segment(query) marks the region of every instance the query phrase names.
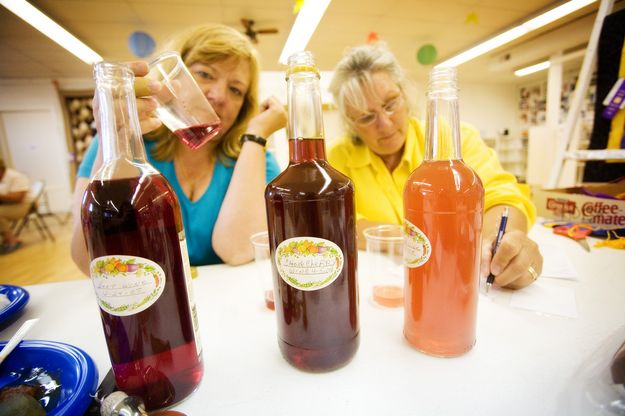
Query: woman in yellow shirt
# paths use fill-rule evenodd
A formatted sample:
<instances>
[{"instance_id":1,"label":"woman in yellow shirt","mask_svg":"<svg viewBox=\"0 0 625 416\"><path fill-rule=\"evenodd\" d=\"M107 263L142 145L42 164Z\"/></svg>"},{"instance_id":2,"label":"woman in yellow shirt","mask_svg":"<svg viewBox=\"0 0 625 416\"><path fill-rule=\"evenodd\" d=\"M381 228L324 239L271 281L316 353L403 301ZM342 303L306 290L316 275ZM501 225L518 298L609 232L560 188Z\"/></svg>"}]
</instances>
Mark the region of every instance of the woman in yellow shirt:
<instances>
[{"instance_id":1,"label":"woman in yellow shirt","mask_svg":"<svg viewBox=\"0 0 625 416\"><path fill-rule=\"evenodd\" d=\"M407 81L394 55L381 43L351 48L338 63L330 88L348 131L347 135L335 141L328 153L328 159L333 166L351 178L355 185L359 238L363 229L377 223L401 223L403 219L402 194L408 175L423 162L425 143L425 124L410 116L410 107L406 95ZM485 189L485 205L482 252L481 275L486 276L491 272L496 276L495 284L511 288L520 288L531 284L541 272L543 260L536 243L527 237L527 230L535 220L535 208L530 200L521 192L513 175L503 170L494 151L486 146L473 127L463 124L461 128L462 152L463 160L479 174ZM505 205L510 208L508 227L495 256L491 259L491 252L501 214Z\"/></svg>"}]
</instances>

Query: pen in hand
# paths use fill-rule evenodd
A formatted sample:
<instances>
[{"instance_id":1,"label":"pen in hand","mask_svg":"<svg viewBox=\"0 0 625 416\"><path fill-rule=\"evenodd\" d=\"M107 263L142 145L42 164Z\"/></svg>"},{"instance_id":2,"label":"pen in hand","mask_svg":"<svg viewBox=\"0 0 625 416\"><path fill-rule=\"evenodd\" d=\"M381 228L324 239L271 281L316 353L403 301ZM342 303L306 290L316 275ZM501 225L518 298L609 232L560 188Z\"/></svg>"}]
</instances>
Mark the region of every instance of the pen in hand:
<instances>
[{"instance_id":1,"label":"pen in hand","mask_svg":"<svg viewBox=\"0 0 625 416\"><path fill-rule=\"evenodd\" d=\"M506 229L509 212L509 207L505 207L503 212L501 218L498 231L492 253L491 262L494 257L496 253L504 234ZM494 281L495 277L492 272L488 276L486 282L486 292L488 292Z\"/></svg>"}]
</instances>

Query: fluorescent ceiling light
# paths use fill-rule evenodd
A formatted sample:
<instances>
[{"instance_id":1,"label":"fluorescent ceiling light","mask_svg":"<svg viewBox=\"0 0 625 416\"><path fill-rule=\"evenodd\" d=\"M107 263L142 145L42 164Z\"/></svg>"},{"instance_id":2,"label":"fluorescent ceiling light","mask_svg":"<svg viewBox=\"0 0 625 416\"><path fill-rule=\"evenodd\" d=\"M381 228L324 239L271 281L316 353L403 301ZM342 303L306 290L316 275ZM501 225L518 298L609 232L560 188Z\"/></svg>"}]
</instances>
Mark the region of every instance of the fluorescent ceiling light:
<instances>
[{"instance_id":1,"label":"fluorescent ceiling light","mask_svg":"<svg viewBox=\"0 0 625 416\"><path fill-rule=\"evenodd\" d=\"M286 65L289 56L297 52L304 51L308 43L327 8L331 0L306 0L302 6L291 29L291 31L279 58L279 62Z\"/></svg>"},{"instance_id":2,"label":"fluorescent ceiling light","mask_svg":"<svg viewBox=\"0 0 625 416\"><path fill-rule=\"evenodd\" d=\"M550 61L546 61L533 65L514 71L514 75L518 77L520 77L528 75L546 69L550 67Z\"/></svg>"},{"instance_id":3,"label":"fluorescent ceiling light","mask_svg":"<svg viewBox=\"0 0 625 416\"><path fill-rule=\"evenodd\" d=\"M18 16L71 53L89 65L103 60L103 58L63 28L40 11L24 0L0 0L1 4Z\"/></svg>"},{"instance_id":4,"label":"fluorescent ceiling light","mask_svg":"<svg viewBox=\"0 0 625 416\"><path fill-rule=\"evenodd\" d=\"M503 45L559 19L596 1L597 0L571 0L523 23L506 31L440 63L436 66L457 66L484 54Z\"/></svg>"},{"instance_id":5,"label":"fluorescent ceiling light","mask_svg":"<svg viewBox=\"0 0 625 416\"><path fill-rule=\"evenodd\" d=\"M551 66L551 63L561 63L578 58L583 57L587 49L581 49L567 54L566 55L556 56L552 58L548 61L545 61L514 71L514 76L520 77L528 75L548 68Z\"/></svg>"}]
</instances>

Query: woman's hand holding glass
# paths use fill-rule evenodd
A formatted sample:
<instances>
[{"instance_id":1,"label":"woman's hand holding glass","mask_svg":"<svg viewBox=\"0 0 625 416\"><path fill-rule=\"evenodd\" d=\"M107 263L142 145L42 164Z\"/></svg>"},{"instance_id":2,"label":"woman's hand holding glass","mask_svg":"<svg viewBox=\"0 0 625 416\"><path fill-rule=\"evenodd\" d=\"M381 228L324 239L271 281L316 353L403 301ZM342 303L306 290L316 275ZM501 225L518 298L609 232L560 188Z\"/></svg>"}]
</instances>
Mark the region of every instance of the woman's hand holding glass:
<instances>
[{"instance_id":1,"label":"woman's hand holding glass","mask_svg":"<svg viewBox=\"0 0 625 416\"><path fill-rule=\"evenodd\" d=\"M157 107L157 103L155 99L149 96L159 92L163 88L160 82L150 80L144 77L148 72L148 64L143 61L134 61L127 63L135 75L135 95L138 97L136 102L137 110L139 118L141 133L145 134L156 129L162 125L161 121L156 117L154 112ZM92 105L97 130L101 132L99 123L100 117L98 116L99 110L98 98L96 93Z\"/></svg>"}]
</instances>

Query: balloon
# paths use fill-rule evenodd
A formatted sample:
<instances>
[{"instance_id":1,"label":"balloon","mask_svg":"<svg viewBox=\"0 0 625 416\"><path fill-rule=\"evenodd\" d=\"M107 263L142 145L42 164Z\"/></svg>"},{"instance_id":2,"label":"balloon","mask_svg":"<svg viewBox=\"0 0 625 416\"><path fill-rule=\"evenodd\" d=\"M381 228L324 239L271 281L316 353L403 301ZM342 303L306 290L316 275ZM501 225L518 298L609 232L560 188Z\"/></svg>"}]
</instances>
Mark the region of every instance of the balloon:
<instances>
[{"instance_id":1,"label":"balloon","mask_svg":"<svg viewBox=\"0 0 625 416\"><path fill-rule=\"evenodd\" d=\"M437 51L436 47L431 44L425 44L418 49L417 54L417 60L420 64L424 65L428 65L434 63L437 57Z\"/></svg>"},{"instance_id":2,"label":"balloon","mask_svg":"<svg viewBox=\"0 0 625 416\"><path fill-rule=\"evenodd\" d=\"M156 45L154 39L148 34L144 32L140 31L134 31L129 37L128 42L128 46L132 53L136 56L142 58L147 56L151 54L154 50Z\"/></svg>"},{"instance_id":3,"label":"balloon","mask_svg":"<svg viewBox=\"0 0 625 416\"><path fill-rule=\"evenodd\" d=\"M373 31L368 33L366 43L368 44L372 44L377 42L378 40L379 42L379 36L377 32Z\"/></svg>"},{"instance_id":4,"label":"balloon","mask_svg":"<svg viewBox=\"0 0 625 416\"><path fill-rule=\"evenodd\" d=\"M304 0L295 0L293 11L293 14L298 14L300 10L304 3Z\"/></svg>"},{"instance_id":5,"label":"balloon","mask_svg":"<svg viewBox=\"0 0 625 416\"><path fill-rule=\"evenodd\" d=\"M479 18L476 12L471 12L466 16L465 20L465 24L469 25L471 24L478 25L479 21Z\"/></svg>"}]
</instances>

